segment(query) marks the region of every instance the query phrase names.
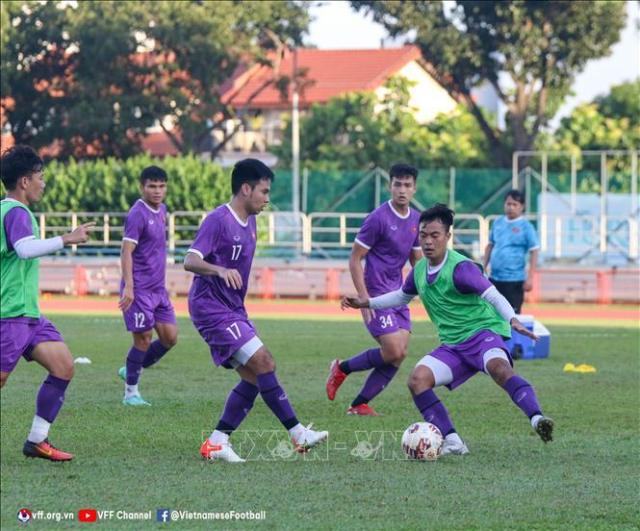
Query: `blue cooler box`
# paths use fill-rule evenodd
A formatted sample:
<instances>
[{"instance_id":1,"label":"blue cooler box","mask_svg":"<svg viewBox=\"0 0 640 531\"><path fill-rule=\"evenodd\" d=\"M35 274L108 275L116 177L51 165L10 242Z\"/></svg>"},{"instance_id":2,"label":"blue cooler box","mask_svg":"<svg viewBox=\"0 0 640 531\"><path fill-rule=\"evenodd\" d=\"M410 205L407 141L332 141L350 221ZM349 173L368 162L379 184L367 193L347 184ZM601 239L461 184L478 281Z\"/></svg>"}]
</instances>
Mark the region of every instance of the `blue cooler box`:
<instances>
[{"instance_id":1,"label":"blue cooler box","mask_svg":"<svg viewBox=\"0 0 640 531\"><path fill-rule=\"evenodd\" d=\"M545 358L549 357L550 351L550 333L543 324L536 320L530 315L516 315L517 319L529 330L536 334L539 338L537 342L525 336L520 334L512 329L512 338L504 342L512 353L518 344L522 354L519 359L530 359Z\"/></svg>"}]
</instances>

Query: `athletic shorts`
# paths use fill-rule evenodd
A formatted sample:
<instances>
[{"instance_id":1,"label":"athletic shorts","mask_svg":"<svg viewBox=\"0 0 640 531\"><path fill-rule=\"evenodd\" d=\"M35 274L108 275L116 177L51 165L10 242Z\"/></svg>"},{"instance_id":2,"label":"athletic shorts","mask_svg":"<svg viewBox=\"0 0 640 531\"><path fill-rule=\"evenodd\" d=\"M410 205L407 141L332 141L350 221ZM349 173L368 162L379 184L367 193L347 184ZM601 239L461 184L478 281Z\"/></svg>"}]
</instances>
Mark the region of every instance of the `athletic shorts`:
<instances>
[{"instance_id":1,"label":"athletic shorts","mask_svg":"<svg viewBox=\"0 0 640 531\"><path fill-rule=\"evenodd\" d=\"M38 344L45 342L64 342L63 338L54 325L42 316L38 319L25 318L5 319L0 320L0 371L5 372L12 372L22 356L28 361L33 361L30 354Z\"/></svg>"},{"instance_id":2,"label":"athletic shorts","mask_svg":"<svg viewBox=\"0 0 640 531\"><path fill-rule=\"evenodd\" d=\"M196 328L209 347L212 358L216 366L221 366L234 369L241 365L245 365L249 360L263 345L252 322L244 315L230 313L226 315L212 316L211 320L194 322Z\"/></svg>"},{"instance_id":3,"label":"athletic shorts","mask_svg":"<svg viewBox=\"0 0 640 531\"><path fill-rule=\"evenodd\" d=\"M374 316L369 323L364 323L372 337L376 337L396 332L401 329L411 332L410 312L408 306L385 309L372 310Z\"/></svg>"},{"instance_id":4,"label":"athletic shorts","mask_svg":"<svg viewBox=\"0 0 640 531\"><path fill-rule=\"evenodd\" d=\"M126 328L130 332L141 333L152 329L156 323L176 324L176 318L174 309L166 289L151 291L144 291L134 292L134 301L127 311L123 312L123 316Z\"/></svg>"},{"instance_id":5,"label":"athletic shorts","mask_svg":"<svg viewBox=\"0 0 640 531\"><path fill-rule=\"evenodd\" d=\"M507 360L513 367L513 363L509 350L501 336L489 330L482 330L461 344L455 345L442 344L429 354L422 358L417 365L424 365L430 368L436 378L436 385L445 385L450 389L454 389L479 372L486 372L486 363L491 359L498 357Z\"/></svg>"}]
</instances>

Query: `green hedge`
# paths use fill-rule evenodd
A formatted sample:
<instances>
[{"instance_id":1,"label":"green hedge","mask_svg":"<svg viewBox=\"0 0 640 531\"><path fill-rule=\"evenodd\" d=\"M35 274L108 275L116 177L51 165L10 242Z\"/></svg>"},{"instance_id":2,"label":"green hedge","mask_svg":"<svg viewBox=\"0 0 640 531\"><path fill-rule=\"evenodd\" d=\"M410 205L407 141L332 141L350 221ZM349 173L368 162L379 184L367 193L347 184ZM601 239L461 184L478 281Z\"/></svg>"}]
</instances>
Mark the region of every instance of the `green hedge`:
<instances>
[{"instance_id":1,"label":"green hedge","mask_svg":"<svg viewBox=\"0 0 640 531\"><path fill-rule=\"evenodd\" d=\"M36 205L36 210L42 212L53 211L57 212L72 211L114 212L127 211L135 200L140 197L139 184L139 175L144 167L154 164L163 168L169 177L166 203L170 211L183 210L209 210L222 203L228 201L231 195L230 171L210 162L205 162L194 156L170 157L159 160L146 155L140 155L123 160L111 158L100 160L62 163L55 161L48 164L45 172L46 188L43 200Z\"/></svg>"}]
</instances>

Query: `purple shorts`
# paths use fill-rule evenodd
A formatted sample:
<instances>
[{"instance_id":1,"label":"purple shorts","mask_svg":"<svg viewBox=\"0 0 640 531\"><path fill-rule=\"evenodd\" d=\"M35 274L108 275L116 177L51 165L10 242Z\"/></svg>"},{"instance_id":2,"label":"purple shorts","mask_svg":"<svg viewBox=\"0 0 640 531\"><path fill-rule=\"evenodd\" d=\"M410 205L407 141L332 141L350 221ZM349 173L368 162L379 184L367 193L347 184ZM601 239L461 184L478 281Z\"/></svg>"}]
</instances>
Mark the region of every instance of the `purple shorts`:
<instances>
[{"instance_id":1,"label":"purple shorts","mask_svg":"<svg viewBox=\"0 0 640 531\"><path fill-rule=\"evenodd\" d=\"M130 332L138 333L150 330L158 323L176 324L176 318L174 309L166 289L151 291L144 291L134 292L134 301L127 311L123 313L126 329Z\"/></svg>"},{"instance_id":2,"label":"purple shorts","mask_svg":"<svg viewBox=\"0 0 640 531\"><path fill-rule=\"evenodd\" d=\"M31 353L38 344L45 342L64 342L62 336L50 321L42 316L38 319L25 317L4 319L0 320L0 372L12 372L21 356L32 362Z\"/></svg>"},{"instance_id":3,"label":"purple shorts","mask_svg":"<svg viewBox=\"0 0 640 531\"><path fill-rule=\"evenodd\" d=\"M245 315L230 313L226 315L212 316L211 320L206 322L194 322L194 325L202 337L209 346L212 358L216 366L223 366L226 368L233 368L238 365L232 361L231 357L245 345L257 337L257 332L253 324Z\"/></svg>"},{"instance_id":4,"label":"purple shorts","mask_svg":"<svg viewBox=\"0 0 640 531\"><path fill-rule=\"evenodd\" d=\"M403 307L373 310L374 316L369 323L365 325L372 336L376 337L396 332L400 329L404 329L411 332L410 312L408 306Z\"/></svg>"},{"instance_id":5,"label":"purple shorts","mask_svg":"<svg viewBox=\"0 0 640 531\"><path fill-rule=\"evenodd\" d=\"M484 372L484 353L494 348L503 349L509 362L513 367L513 363L509 350L501 336L489 330L482 330L467 340L457 345L450 345L442 344L428 355L438 359L450 368L452 373L453 379L450 383L445 385L451 390L459 386L467 380L479 372Z\"/></svg>"}]
</instances>

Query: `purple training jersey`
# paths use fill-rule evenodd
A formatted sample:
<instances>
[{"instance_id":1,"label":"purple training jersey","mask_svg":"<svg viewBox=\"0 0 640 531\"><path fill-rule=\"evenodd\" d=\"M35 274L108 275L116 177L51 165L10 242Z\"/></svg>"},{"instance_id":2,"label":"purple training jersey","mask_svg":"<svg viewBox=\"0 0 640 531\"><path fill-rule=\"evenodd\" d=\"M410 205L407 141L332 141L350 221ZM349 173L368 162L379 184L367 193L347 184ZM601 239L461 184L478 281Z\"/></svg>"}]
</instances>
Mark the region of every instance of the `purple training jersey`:
<instances>
[{"instance_id":1,"label":"purple training jersey","mask_svg":"<svg viewBox=\"0 0 640 531\"><path fill-rule=\"evenodd\" d=\"M123 240L130 241L137 245L132 254L133 262L133 271L134 291L153 291L165 288L166 255L166 225L167 209L163 203L156 211L141 199L138 199L129 212L125 221Z\"/></svg>"},{"instance_id":2,"label":"purple training jersey","mask_svg":"<svg viewBox=\"0 0 640 531\"><path fill-rule=\"evenodd\" d=\"M5 215L4 222L4 229L6 236L8 251L14 250L16 244L24 240L34 239L36 237L33 233L33 228L31 218L26 210L22 208L13 208Z\"/></svg>"},{"instance_id":3,"label":"purple training jersey","mask_svg":"<svg viewBox=\"0 0 640 531\"><path fill-rule=\"evenodd\" d=\"M453 282L456 289L462 294L476 294L480 296L493 285L482 273L479 267L473 262L469 260L458 263L453 272ZM403 292L412 295L418 295L418 291L415 283L413 269L406 279L402 287ZM433 285L442 266L446 261L446 255L445 258L440 266L433 267L427 266L428 283Z\"/></svg>"},{"instance_id":4,"label":"purple training jersey","mask_svg":"<svg viewBox=\"0 0 640 531\"><path fill-rule=\"evenodd\" d=\"M213 315L224 315L234 311L246 316L244 305L252 262L256 247L256 217L251 215L245 223L238 217L229 204L225 204L212 211L203 222L189 251L194 253L210 264L238 271L242 278L242 289L227 287L223 279L216 276L208 276L195 275L189 294L189 308L192 319L196 324L200 321L210 321Z\"/></svg>"},{"instance_id":5,"label":"purple training jersey","mask_svg":"<svg viewBox=\"0 0 640 531\"><path fill-rule=\"evenodd\" d=\"M389 200L368 215L356 237L355 242L368 250L365 261L364 281L370 296L375 297L400 288L402 284L402 270L409 258L413 249L419 250L418 229L420 213L410 208L406 216L401 216L392 206Z\"/></svg>"}]
</instances>

